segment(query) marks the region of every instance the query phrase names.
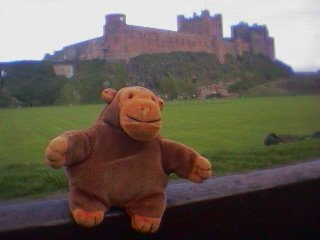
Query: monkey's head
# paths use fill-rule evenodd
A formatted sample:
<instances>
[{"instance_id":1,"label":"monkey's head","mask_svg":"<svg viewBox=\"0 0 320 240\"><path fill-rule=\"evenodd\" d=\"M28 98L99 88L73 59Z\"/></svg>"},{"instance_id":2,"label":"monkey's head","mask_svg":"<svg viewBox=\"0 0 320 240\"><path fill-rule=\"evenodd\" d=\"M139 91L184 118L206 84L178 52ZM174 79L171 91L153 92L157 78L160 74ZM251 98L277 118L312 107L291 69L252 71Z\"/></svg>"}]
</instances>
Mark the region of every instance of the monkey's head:
<instances>
[{"instance_id":1,"label":"monkey's head","mask_svg":"<svg viewBox=\"0 0 320 240\"><path fill-rule=\"evenodd\" d=\"M161 111L165 102L156 96L155 94L146 88L136 86L134 87L127 87L123 88L118 91L108 88L103 90L101 96L108 105L99 118L105 122L117 127L120 127L132 138L139 141L147 141L152 139L158 135L161 125Z\"/></svg>"}]
</instances>

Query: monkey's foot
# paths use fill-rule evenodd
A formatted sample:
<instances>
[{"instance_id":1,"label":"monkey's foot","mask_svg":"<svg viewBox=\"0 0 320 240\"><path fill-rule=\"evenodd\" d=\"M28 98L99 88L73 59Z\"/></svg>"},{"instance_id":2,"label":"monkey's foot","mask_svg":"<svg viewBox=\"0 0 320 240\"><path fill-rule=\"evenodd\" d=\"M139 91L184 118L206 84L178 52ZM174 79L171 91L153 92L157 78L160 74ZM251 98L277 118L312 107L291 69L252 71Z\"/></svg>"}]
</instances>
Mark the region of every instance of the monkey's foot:
<instances>
[{"instance_id":1,"label":"monkey's foot","mask_svg":"<svg viewBox=\"0 0 320 240\"><path fill-rule=\"evenodd\" d=\"M131 227L137 231L144 233L153 233L157 231L159 227L161 220L161 218L152 218L136 215L131 215Z\"/></svg>"},{"instance_id":2,"label":"monkey's foot","mask_svg":"<svg viewBox=\"0 0 320 240\"><path fill-rule=\"evenodd\" d=\"M91 227L95 226L99 224L103 221L104 215L104 211L96 211L88 212L81 209L75 208L72 212L73 217L76 223L84 227Z\"/></svg>"}]
</instances>

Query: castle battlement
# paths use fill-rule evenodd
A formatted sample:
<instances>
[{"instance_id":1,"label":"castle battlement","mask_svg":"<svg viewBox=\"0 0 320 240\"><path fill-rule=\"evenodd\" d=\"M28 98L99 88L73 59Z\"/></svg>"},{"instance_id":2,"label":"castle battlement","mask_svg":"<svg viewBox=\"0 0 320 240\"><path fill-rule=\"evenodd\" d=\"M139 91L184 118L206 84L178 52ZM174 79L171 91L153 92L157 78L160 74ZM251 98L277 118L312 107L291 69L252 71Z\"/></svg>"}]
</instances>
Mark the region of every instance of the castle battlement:
<instances>
[{"instance_id":1,"label":"castle battlement","mask_svg":"<svg viewBox=\"0 0 320 240\"><path fill-rule=\"evenodd\" d=\"M203 10L200 15L197 15L197 13L193 13L193 16L191 17L185 17L185 15L181 15L183 14L177 16L178 19L182 19L186 21L190 21L202 19L206 19L211 18L215 19L222 18L222 15L220 14L216 14L212 16L211 16L209 11L207 10Z\"/></svg>"},{"instance_id":2,"label":"castle battlement","mask_svg":"<svg viewBox=\"0 0 320 240\"><path fill-rule=\"evenodd\" d=\"M231 38L223 38L222 15L218 14L211 16L209 10L203 10L200 15L195 14L188 18L183 15L177 15L177 31L173 31L139 26L128 25L126 22L126 15L120 13L106 15L103 36L65 47L61 50L57 51L52 55L46 54L44 60L49 61L67 61L78 60L101 59L112 60L123 59L127 61L131 58L143 54L166 53L177 51L206 52L215 54L222 63L226 54L235 55L241 55L246 52L250 52L254 54L263 54L274 60L274 39L269 37L268 31L266 25L254 25L250 26L246 23L242 22L231 27Z\"/></svg>"}]
</instances>

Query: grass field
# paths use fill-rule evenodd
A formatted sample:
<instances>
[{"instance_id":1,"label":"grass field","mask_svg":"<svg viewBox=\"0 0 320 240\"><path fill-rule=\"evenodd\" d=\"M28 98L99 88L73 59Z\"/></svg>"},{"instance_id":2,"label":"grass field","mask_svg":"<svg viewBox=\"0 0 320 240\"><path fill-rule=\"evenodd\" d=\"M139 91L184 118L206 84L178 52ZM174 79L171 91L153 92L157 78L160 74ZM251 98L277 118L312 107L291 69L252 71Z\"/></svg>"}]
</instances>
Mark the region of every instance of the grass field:
<instances>
[{"instance_id":1,"label":"grass field","mask_svg":"<svg viewBox=\"0 0 320 240\"><path fill-rule=\"evenodd\" d=\"M266 133L307 135L320 130L319 96L295 96L293 97L241 98L183 102L173 102L167 103L163 112L164 125L162 131L163 136L189 145L211 160L216 174L223 174L250 170L280 165L305 160L320 158L320 140L306 140L299 142L267 147L263 146L263 138ZM67 191L67 181L63 170L54 170L45 165L43 160L44 150L49 140L59 134L67 130L87 128L93 124L104 105L84 105L86 106L33 108L17 109L0 109L0 199L50 194Z\"/></svg>"}]
</instances>

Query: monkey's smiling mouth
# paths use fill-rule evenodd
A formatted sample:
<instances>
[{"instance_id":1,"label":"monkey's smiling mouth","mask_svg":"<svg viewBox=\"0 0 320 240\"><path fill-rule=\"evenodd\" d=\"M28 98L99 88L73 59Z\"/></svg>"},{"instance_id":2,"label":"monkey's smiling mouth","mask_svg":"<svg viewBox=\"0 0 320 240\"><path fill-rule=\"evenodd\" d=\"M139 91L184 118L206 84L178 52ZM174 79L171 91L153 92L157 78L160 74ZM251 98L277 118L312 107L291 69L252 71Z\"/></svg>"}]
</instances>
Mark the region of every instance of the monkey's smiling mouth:
<instances>
[{"instance_id":1,"label":"monkey's smiling mouth","mask_svg":"<svg viewBox=\"0 0 320 240\"><path fill-rule=\"evenodd\" d=\"M146 123L157 123L161 121L161 118L152 120L141 120L131 116L127 115L126 115L128 119L135 122Z\"/></svg>"}]
</instances>

